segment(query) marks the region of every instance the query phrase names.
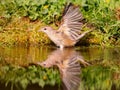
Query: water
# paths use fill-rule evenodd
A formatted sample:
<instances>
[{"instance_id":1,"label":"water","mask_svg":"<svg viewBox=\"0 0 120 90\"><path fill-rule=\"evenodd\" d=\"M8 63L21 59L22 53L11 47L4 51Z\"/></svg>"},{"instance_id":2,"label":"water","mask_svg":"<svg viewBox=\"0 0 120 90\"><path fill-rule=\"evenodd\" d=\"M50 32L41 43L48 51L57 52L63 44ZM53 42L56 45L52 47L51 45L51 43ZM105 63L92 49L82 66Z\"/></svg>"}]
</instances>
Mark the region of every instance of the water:
<instances>
[{"instance_id":1,"label":"water","mask_svg":"<svg viewBox=\"0 0 120 90\"><path fill-rule=\"evenodd\" d=\"M120 48L116 47L112 48L92 47L85 47L77 48L79 47L73 48L67 48L63 50L62 51L57 48L53 47L43 46L41 47L27 47L29 48L23 47L19 47L5 48L1 47L0 50L0 90L29 90L81 90L120 90Z\"/></svg>"}]
</instances>

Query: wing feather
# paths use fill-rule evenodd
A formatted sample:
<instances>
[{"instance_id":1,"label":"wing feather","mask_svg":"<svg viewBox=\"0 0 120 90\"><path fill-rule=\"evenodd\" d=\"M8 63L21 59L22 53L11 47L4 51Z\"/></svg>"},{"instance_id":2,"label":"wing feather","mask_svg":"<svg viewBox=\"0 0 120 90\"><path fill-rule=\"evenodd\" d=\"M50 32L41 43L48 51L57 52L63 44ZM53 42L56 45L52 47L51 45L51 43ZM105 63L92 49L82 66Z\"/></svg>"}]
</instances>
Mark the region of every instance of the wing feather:
<instances>
[{"instance_id":1,"label":"wing feather","mask_svg":"<svg viewBox=\"0 0 120 90\"><path fill-rule=\"evenodd\" d=\"M81 22L83 19L83 17L80 11L79 12L79 7L78 6L74 6L74 5L70 3L68 6L67 5L64 11L66 11L62 14L64 14L62 20L63 21L61 25L58 30L59 31L65 34L70 37L70 38L75 40L76 39L78 38L81 31L81 30L83 23Z\"/></svg>"}]
</instances>

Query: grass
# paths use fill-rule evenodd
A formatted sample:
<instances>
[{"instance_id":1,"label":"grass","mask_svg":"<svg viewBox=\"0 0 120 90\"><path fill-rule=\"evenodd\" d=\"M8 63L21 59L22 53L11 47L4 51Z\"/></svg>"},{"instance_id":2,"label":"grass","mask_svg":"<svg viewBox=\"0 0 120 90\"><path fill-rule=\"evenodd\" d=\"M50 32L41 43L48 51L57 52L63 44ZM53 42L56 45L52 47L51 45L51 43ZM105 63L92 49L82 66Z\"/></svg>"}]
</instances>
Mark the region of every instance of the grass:
<instances>
[{"instance_id":1,"label":"grass","mask_svg":"<svg viewBox=\"0 0 120 90\"><path fill-rule=\"evenodd\" d=\"M42 33L38 33L37 30L41 27L46 25L50 25L56 28L58 27L54 26L59 23L64 6L67 1L68 0L63 0L59 1L55 0L33 0L35 1L30 0L24 1L26 0L10 0L12 1L6 0L1 0L0 3L0 45L3 46L25 45L32 45L51 44L51 42L46 35ZM88 25L89 25L95 28L95 29L92 33L88 35L80 41L80 45L82 42L82 44L86 43L92 45L109 46L119 46L120 44L120 0L91 0L93 1L87 0L72 0L68 1L80 6L80 9ZM84 30L88 30L91 28L86 27L82 29ZM31 30L33 32L27 32Z\"/></svg>"},{"instance_id":2,"label":"grass","mask_svg":"<svg viewBox=\"0 0 120 90\"><path fill-rule=\"evenodd\" d=\"M38 33L37 31L40 27L44 25L44 24L39 21L30 21L30 19L26 17L22 17L24 18L12 18L12 22L11 20L3 29L0 33L1 33L0 36L0 45L2 46L6 45L7 46L19 45L23 45L27 46L31 44L31 45L42 44L49 44L50 42L50 41L46 35L42 33Z\"/></svg>"}]
</instances>

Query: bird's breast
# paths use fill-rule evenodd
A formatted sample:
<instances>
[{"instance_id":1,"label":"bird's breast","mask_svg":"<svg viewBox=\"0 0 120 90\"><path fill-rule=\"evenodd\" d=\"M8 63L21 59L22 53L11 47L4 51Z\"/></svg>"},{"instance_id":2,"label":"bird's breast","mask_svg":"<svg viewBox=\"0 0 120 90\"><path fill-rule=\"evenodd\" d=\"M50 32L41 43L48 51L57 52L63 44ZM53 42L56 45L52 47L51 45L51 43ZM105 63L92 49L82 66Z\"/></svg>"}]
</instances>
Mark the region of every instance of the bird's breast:
<instances>
[{"instance_id":1,"label":"bird's breast","mask_svg":"<svg viewBox=\"0 0 120 90\"><path fill-rule=\"evenodd\" d=\"M58 46L63 45L64 47L73 46L74 46L76 42L63 33L59 32L54 32L56 33L51 33L53 34L49 35L49 38Z\"/></svg>"}]
</instances>

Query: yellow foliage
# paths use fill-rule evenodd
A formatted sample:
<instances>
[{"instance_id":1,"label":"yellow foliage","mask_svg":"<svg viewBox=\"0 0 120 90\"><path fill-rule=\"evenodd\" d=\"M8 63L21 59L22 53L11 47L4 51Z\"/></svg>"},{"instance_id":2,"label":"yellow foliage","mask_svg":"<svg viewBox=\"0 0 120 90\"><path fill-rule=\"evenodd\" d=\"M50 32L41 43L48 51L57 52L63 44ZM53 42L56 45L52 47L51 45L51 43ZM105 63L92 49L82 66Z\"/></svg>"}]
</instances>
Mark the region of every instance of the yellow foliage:
<instances>
[{"instance_id":1,"label":"yellow foliage","mask_svg":"<svg viewBox=\"0 0 120 90\"><path fill-rule=\"evenodd\" d=\"M106 3L109 3L111 1L109 0L105 0Z\"/></svg>"},{"instance_id":2,"label":"yellow foliage","mask_svg":"<svg viewBox=\"0 0 120 90\"><path fill-rule=\"evenodd\" d=\"M50 6L48 5L46 5L42 8L46 9Z\"/></svg>"}]
</instances>

